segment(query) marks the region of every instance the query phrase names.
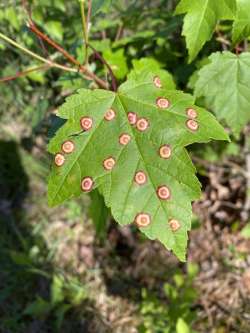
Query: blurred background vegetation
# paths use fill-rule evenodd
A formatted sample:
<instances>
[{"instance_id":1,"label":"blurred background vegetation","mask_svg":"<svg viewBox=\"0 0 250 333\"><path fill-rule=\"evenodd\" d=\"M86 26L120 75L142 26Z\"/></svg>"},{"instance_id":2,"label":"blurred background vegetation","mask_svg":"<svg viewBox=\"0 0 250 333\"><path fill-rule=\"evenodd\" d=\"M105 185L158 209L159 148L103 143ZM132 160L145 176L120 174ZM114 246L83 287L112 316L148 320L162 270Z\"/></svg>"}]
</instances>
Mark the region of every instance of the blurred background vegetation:
<instances>
[{"instance_id":1,"label":"blurred background vegetation","mask_svg":"<svg viewBox=\"0 0 250 333\"><path fill-rule=\"evenodd\" d=\"M187 264L181 264L157 242L148 241L132 227L119 228L112 220L97 192L71 201L60 207L51 209L47 206L46 193L46 180L49 170L51 158L46 151L47 140L52 134L51 127L60 125L55 115L56 110L66 97L81 87L94 87L94 83L83 79L81 75L48 68L18 78L0 83L0 257L0 333L47 333L51 332L122 333L208 333L250 333L250 228L247 223L248 216L244 208L246 199L244 143L242 137L234 138L230 144L220 143L203 146L194 145L191 150L204 190L202 199L194 205L193 231L191 232ZM105 2L105 6L100 9L96 0L91 19L89 38L91 44L111 66L119 82L123 82L131 68L149 67L150 69L162 67L170 72L178 88L190 92L196 79L196 70L207 61L207 56L213 51L222 50L220 39L216 36L208 43L195 62L187 65L187 54L184 40L181 36L182 17L173 15L177 0L117 0ZM57 0L31 0L32 17L37 26L78 59L82 63L85 58L79 1ZM0 32L46 58L65 64L62 55L49 46L44 47L27 26L27 14L20 1L0 0ZM15 75L40 64L17 49L0 40L0 79ZM107 79L107 71L97 58L94 52L89 51L89 68L103 79ZM219 27L226 36L230 28L229 23Z\"/></svg>"}]
</instances>

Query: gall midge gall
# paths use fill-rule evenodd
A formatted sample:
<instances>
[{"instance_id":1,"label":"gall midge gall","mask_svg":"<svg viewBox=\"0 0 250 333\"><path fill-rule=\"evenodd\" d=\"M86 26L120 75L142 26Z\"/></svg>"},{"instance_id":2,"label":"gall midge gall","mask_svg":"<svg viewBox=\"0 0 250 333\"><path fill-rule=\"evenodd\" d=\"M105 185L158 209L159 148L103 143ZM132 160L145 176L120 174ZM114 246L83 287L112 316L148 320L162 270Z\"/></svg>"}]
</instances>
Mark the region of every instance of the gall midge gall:
<instances>
[{"instance_id":1,"label":"gall midge gall","mask_svg":"<svg viewBox=\"0 0 250 333\"><path fill-rule=\"evenodd\" d=\"M119 143L122 145L126 145L130 142L131 138L132 137L128 134L124 133L125 134L121 134L119 138Z\"/></svg>"},{"instance_id":2,"label":"gall midge gall","mask_svg":"<svg viewBox=\"0 0 250 333\"><path fill-rule=\"evenodd\" d=\"M135 218L135 223L140 227L144 227L148 226L151 222L151 219L149 214L143 213L139 213Z\"/></svg>"},{"instance_id":3,"label":"gall midge gall","mask_svg":"<svg viewBox=\"0 0 250 333\"><path fill-rule=\"evenodd\" d=\"M140 131L144 131L149 127L149 123L147 119L143 118L140 118L136 123L136 128Z\"/></svg>"},{"instance_id":4,"label":"gall midge gall","mask_svg":"<svg viewBox=\"0 0 250 333\"><path fill-rule=\"evenodd\" d=\"M91 177L87 177L83 178L83 179L81 183L81 187L82 191L87 192L91 191L93 187L94 183Z\"/></svg>"},{"instance_id":5,"label":"gall midge gall","mask_svg":"<svg viewBox=\"0 0 250 333\"><path fill-rule=\"evenodd\" d=\"M131 125L135 125L137 121L137 117L136 113L132 112L129 112L127 115L128 120Z\"/></svg>"},{"instance_id":6,"label":"gall midge gall","mask_svg":"<svg viewBox=\"0 0 250 333\"><path fill-rule=\"evenodd\" d=\"M72 153L75 147L74 143L72 141L68 140L69 141L65 141L62 145L62 151L67 154L68 154Z\"/></svg>"},{"instance_id":7,"label":"gall midge gall","mask_svg":"<svg viewBox=\"0 0 250 333\"><path fill-rule=\"evenodd\" d=\"M57 166L59 167L63 165L65 161L65 158L63 154L59 153L58 152L55 156L54 161L56 165Z\"/></svg>"},{"instance_id":8,"label":"gall midge gall","mask_svg":"<svg viewBox=\"0 0 250 333\"><path fill-rule=\"evenodd\" d=\"M167 109L170 105L170 103L168 99L162 97L158 97L160 98L157 98L156 103L157 106L162 109Z\"/></svg>"},{"instance_id":9,"label":"gall midge gall","mask_svg":"<svg viewBox=\"0 0 250 333\"><path fill-rule=\"evenodd\" d=\"M187 116L191 119L195 119L197 117L197 113L196 110L195 110L192 108L188 108L186 111Z\"/></svg>"},{"instance_id":10,"label":"gall midge gall","mask_svg":"<svg viewBox=\"0 0 250 333\"><path fill-rule=\"evenodd\" d=\"M116 115L115 111L114 110L110 108L110 109L106 111L105 116L104 115L105 120L110 121L114 119Z\"/></svg>"},{"instance_id":11,"label":"gall midge gall","mask_svg":"<svg viewBox=\"0 0 250 333\"><path fill-rule=\"evenodd\" d=\"M142 185L146 183L147 182L147 178L146 174L142 171L138 171L138 173L137 171L134 177L134 181L139 185Z\"/></svg>"},{"instance_id":12,"label":"gall midge gall","mask_svg":"<svg viewBox=\"0 0 250 333\"><path fill-rule=\"evenodd\" d=\"M91 129L93 124L93 122L92 118L88 117L82 117L80 120L80 124L83 130L87 131Z\"/></svg>"},{"instance_id":13,"label":"gall midge gall","mask_svg":"<svg viewBox=\"0 0 250 333\"><path fill-rule=\"evenodd\" d=\"M188 128L189 129L192 131L197 131L199 127L198 123L194 120L193 119L189 119L186 123L186 125Z\"/></svg>"},{"instance_id":14,"label":"gall midge gall","mask_svg":"<svg viewBox=\"0 0 250 333\"><path fill-rule=\"evenodd\" d=\"M170 158L170 157L172 153L171 147L170 146L166 144L166 145L161 146L159 150L159 154L161 158L166 159Z\"/></svg>"},{"instance_id":15,"label":"gall midge gall","mask_svg":"<svg viewBox=\"0 0 250 333\"><path fill-rule=\"evenodd\" d=\"M179 221L175 219L172 219L168 222L170 227L173 232L177 231L181 226Z\"/></svg>"},{"instance_id":16,"label":"gall midge gall","mask_svg":"<svg viewBox=\"0 0 250 333\"><path fill-rule=\"evenodd\" d=\"M170 199L171 195L169 188L166 186L161 186L159 187L158 187L157 191L157 195L159 199L163 200L167 200Z\"/></svg>"},{"instance_id":17,"label":"gall midge gall","mask_svg":"<svg viewBox=\"0 0 250 333\"><path fill-rule=\"evenodd\" d=\"M115 165L115 159L111 157L109 158L108 158L103 161L103 165L104 169L108 170L112 170Z\"/></svg>"},{"instance_id":18,"label":"gall midge gall","mask_svg":"<svg viewBox=\"0 0 250 333\"><path fill-rule=\"evenodd\" d=\"M157 88L162 88L162 84L160 78L157 76L155 76L153 80L154 84Z\"/></svg>"}]
</instances>

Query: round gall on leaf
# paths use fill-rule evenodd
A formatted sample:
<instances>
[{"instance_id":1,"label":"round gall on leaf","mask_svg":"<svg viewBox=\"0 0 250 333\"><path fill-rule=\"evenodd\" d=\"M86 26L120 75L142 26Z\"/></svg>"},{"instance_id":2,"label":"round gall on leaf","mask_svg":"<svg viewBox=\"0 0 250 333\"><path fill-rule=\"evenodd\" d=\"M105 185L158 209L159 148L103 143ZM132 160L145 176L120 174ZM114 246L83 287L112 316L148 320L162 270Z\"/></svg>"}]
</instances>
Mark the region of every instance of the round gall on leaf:
<instances>
[{"instance_id":1,"label":"round gall on leaf","mask_svg":"<svg viewBox=\"0 0 250 333\"><path fill-rule=\"evenodd\" d=\"M165 185L163 186L158 187L157 191L157 195L159 199L164 200L169 200L171 196L171 194L170 189L166 186Z\"/></svg>"},{"instance_id":2,"label":"round gall on leaf","mask_svg":"<svg viewBox=\"0 0 250 333\"><path fill-rule=\"evenodd\" d=\"M143 118L140 118L136 123L136 127L139 131L143 132L143 131L147 130L148 126L149 128L149 123L147 119Z\"/></svg>"},{"instance_id":3,"label":"round gall on leaf","mask_svg":"<svg viewBox=\"0 0 250 333\"><path fill-rule=\"evenodd\" d=\"M175 219L170 219L172 220L168 220L170 221L168 222L172 231L174 232L178 230L178 228L179 230L181 226L179 221Z\"/></svg>"},{"instance_id":4,"label":"round gall on leaf","mask_svg":"<svg viewBox=\"0 0 250 333\"><path fill-rule=\"evenodd\" d=\"M130 142L131 138L131 136L129 134L125 133L124 133L120 135L119 139L119 143L122 145L126 145Z\"/></svg>"},{"instance_id":5,"label":"round gall on leaf","mask_svg":"<svg viewBox=\"0 0 250 333\"><path fill-rule=\"evenodd\" d=\"M59 153L58 152L55 156L54 161L56 165L57 166L59 167L63 165L65 161L65 158L63 154Z\"/></svg>"},{"instance_id":6,"label":"round gall on leaf","mask_svg":"<svg viewBox=\"0 0 250 333\"><path fill-rule=\"evenodd\" d=\"M137 114L133 112L128 112L127 116L128 120L131 125L135 125L137 121Z\"/></svg>"},{"instance_id":7,"label":"round gall on leaf","mask_svg":"<svg viewBox=\"0 0 250 333\"><path fill-rule=\"evenodd\" d=\"M135 223L136 223L138 227L146 227L151 223L151 219L149 214L143 213L139 213L135 218Z\"/></svg>"},{"instance_id":8,"label":"round gall on leaf","mask_svg":"<svg viewBox=\"0 0 250 333\"><path fill-rule=\"evenodd\" d=\"M170 105L170 103L168 99L162 97L158 97L160 98L157 98L156 103L157 106L162 109L167 109Z\"/></svg>"},{"instance_id":9,"label":"round gall on leaf","mask_svg":"<svg viewBox=\"0 0 250 333\"><path fill-rule=\"evenodd\" d=\"M103 161L103 165L104 169L109 171L112 170L115 165L115 163L116 163L114 158L110 157L108 158Z\"/></svg>"},{"instance_id":10,"label":"round gall on leaf","mask_svg":"<svg viewBox=\"0 0 250 333\"><path fill-rule=\"evenodd\" d=\"M65 141L62 145L62 151L67 154L69 154L73 152L75 147L73 142L69 140L67 141Z\"/></svg>"},{"instance_id":11,"label":"round gall on leaf","mask_svg":"<svg viewBox=\"0 0 250 333\"><path fill-rule=\"evenodd\" d=\"M188 108L186 111L187 116L191 119L193 119L197 118L197 114L196 110L195 110L192 108Z\"/></svg>"},{"instance_id":12,"label":"round gall on leaf","mask_svg":"<svg viewBox=\"0 0 250 333\"><path fill-rule=\"evenodd\" d=\"M86 131L90 130L92 128L93 122L92 118L88 117L82 117L80 120L80 124L83 130Z\"/></svg>"},{"instance_id":13,"label":"round gall on leaf","mask_svg":"<svg viewBox=\"0 0 250 333\"><path fill-rule=\"evenodd\" d=\"M134 181L139 185L143 185L147 182L147 178L146 174L142 171L138 171L138 173L137 171L134 177Z\"/></svg>"},{"instance_id":14,"label":"round gall on leaf","mask_svg":"<svg viewBox=\"0 0 250 333\"><path fill-rule=\"evenodd\" d=\"M82 191L86 192L90 192L93 188L94 184L93 179L90 177L86 177L82 180L81 185L81 187Z\"/></svg>"},{"instance_id":15,"label":"round gall on leaf","mask_svg":"<svg viewBox=\"0 0 250 333\"><path fill-rule=\"evenodd\" d=\"M171 157L172 151L171 147L170 146L166 144L167 145L162 145L159 150L159 154L161 158L165 159L169 159Z\"/></svg>"},{"instance_id":16,"label":"round gall on leaf","mask_svg":"<svg viewBox=\"0 0 250 333\"><path fill-rule=\"evenodd\" d=\"M110 108L110 109L106 111L104 118L108 121L110 121L114 119L116 115L115 111L114 110Z\"/></svg>"},{"instance_id":17,"label":"round gall on leaf","mask_svg":"<svg viewBox=\"0 0 250 333\"><path fill-rule=\"evenodd\" d=\"M154 84L157 88L162 88L162 84L160 78L157 76L155 76L153 80Z\"/></svg>"},{"instance_id":18,"label":"round gall on leaf","mask_svg":"<svg viewBox=\"0 0 250 333\"><path fill-rule=\"evenodd\" d=\"M186 125L188 128L189 129L192 131L197 131L199 127L199 125L195 120L191 119L189 119L186 123Z\"/></svg>"}]
</instances>

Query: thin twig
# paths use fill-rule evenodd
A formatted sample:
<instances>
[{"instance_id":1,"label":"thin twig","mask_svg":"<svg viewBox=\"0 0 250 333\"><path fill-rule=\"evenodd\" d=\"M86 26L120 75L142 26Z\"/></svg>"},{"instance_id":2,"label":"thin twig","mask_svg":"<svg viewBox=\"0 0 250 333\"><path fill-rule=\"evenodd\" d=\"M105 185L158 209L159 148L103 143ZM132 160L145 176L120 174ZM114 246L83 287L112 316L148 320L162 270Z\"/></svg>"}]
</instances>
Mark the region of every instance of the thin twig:
<instances>
[{"instance_id":1,"label":"thin twig","mask_svg":"<svg viewBox=\"0 0 250 333\"><path fill-rule=\"evenodd\" d=\"M22 2L22 6L25 12L27 13L29 21L33 23L31 24L34 24L34 21L32 19L32 14L31 7L29 7L27 0L21 0ZM38 39L41 47L43 51L44 55L46 55L49 59L49 54L44 44L42 39L39 37Z\"/></svg>"},{"instance_id":2,"label":"thin twig","mask_svg":"<svg viewBox=\"0 0 250 333\"><path fill-rule=\"evenodd\" d=\"M105 81L97 77L94 73L90 71L71 55L62 47L42 32L34 25L29 22L28 27L29 25L30 30L34 32L37 36L39 36L46 42L61 53L66 59L77 66L78 66L80 72L84 73L87 76L95 81L101 88L108 89L108 86Z\"/></svg>"},{"instance_id":3,"label":"thin twig","mask_svg":"<svg viewBox=\"0 0 250 333\"><path fill-rule=\"evenodd\" d=\"M44 65L33 67L24 71L18 72L15 75L2 78L0 78L0 82L5 82L13 80L27 75L35 71L46 70L52 67L46 64L47 65Z\"/></svg>"},{"instance_id":4,"label":"thin twig","mask_svg":"<svg viewBox=\"0 0 250 333\"><path fill-rule=\"evenodd\" d=\"M87 30L87 34L86 49L87 53L86 60L87 65L88 63L88 49L89 37L89 33L91 25L91 21L92 7L92 0L88 0L88 9L86 22Z\"/></svg>"},{"instance_id":5,"label":"thin twig","mask_svg":"<svg viewBox=\"0 0 250 333\"><path fill-rule=\"evenodd\" d=\"M120 40L123 34L124 29L123 24L119 24L116 34L115 39L116 42L117 40L118 42L119 38Z\"/></svg>"},{"instance_id":6,"label":"thin twig","mask_svg":"<svg viewBox=\"0 0 250 333\"><path fill-rule=\"evenodd\" d=\"M93 50L95 55L107 68L111 78L112 84L112 89L113 91L117 91L117 81L115 76L111 67L106 61L94 47L89 44L88 46Z\"/></svg>"},{"instance_id":7,"label":"thin twig","mask_svg":"<svg viewBox=\"0 0 250 333\"><path fill-rule=\"evenodd\" d=\"M88 6L87 21L87 28L89 32L89 26L91 21L92 7L92 0L88 0Z\"/></svg>"},{"instance_id":8,"label":"thin twig","mask_svg":"<svg viewBox=\"0 0 250 333\"><path fill-rule=\"evenodd\" d=\"M85 53L85 57L84 64L88 64L88 25L87 20L85 14L85 2L84 0L80 0L81 17L82 19L83 37L83 42Z\"/></svg>"},{"instance_id":9,"label":"thin twig","mask_svg":"<svg viewBox=\"0 0 250 333\"><path fill-rule=\"evenodd\" d=\"M250 213L250 143L249 134L249 130L246 126L246 128L244 131L244 138L245 142L244 143L245 163L246 173L249 175L247 176L246 177L246 195L245 197L244 208L242 212L242 217L244 221L247 221L249 217Z\"/></svg>"},{"instance_id":10,"label":"thin twig","mask_svg":"<svg viewBox=\"0 0 250 333\"><path fill-rule=\"evenodd\" d=\"M21 45L16 42L8 37L1 33L0 34L0 38L17 48L21 50L21 51L38 60L49 65L51 67L59 68L60 69L71 72L77 72L79 71L75 68L71 68L67 66L62 65L50 60L44 58L37 54L33 52Z\"/></svg>"},{"instance_id":11,"label":"thin twig","mask_svg":"<svg viewBox=\"0 0 250 333\"><path fill-rule=\"evenodd\" d=\"M216 40L222 44L222 47L223 51L227 51L229 46L231 45L230 41L227 40L220 31L218 27L216 28L216 32L218 36L216 39Z\"/></svg>"}]
</instances>

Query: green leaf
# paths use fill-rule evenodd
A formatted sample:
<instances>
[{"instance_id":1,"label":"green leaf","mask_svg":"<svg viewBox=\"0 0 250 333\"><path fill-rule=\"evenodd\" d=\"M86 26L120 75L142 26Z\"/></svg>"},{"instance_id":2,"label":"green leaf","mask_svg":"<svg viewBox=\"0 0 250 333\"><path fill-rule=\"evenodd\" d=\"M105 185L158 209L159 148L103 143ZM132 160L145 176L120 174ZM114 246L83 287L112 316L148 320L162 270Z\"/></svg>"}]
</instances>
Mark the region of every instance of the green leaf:
<instances>
[{"instance_id":1,"label":"green leaf","mask_svg":"<svg viewBox=\"0 0 250 333\"><path fill-rule=\"evenodd\" d=\"M101 238L103 238L105 234L106 229L106 225L109 213L109 211L105 205L105 203L102 196L101 196L97 190L90 192L91 200L91 204L89 208L89 214L93 221L96 231L97 236Z\"/></svg>"},{"instance_id":2,"label":"green leaf","mask_svg":"<svg viewBox=\"0 0 250 333\"><path fill-rule=\"evenodd\" d=\"M235 0L206 0L202 1L198 0L181 0L176 9L176 14L186 14L184 20L184 24L182 34L186 37L186 41L187 47L189 51L189 61L194 60L197 55L202 48L206 41L210 40L216 26L218 20L230 20L234 19L236 9L236 5Z\"/></svg>"},{"instance_id":3,"label":"green leaf","mask_svg":"<svg viewBox=\"0 0 250 333\"><path fill-rule=\"evenodd\" d=\"M74 143L73 153L65 154L65 160L62 166L53 165L49 180L48 195L50 206L59 204L72 197L78 196L82 193L81 182L86 177L92 177L94 188L98 188L104 198L106 206L111 208L111 212L115 220L122 225L127 225L136 220L141 222L139 213L149 214L151 224L139 228L151 239L159 239L167 248L172 250L181 260L185 260L185 250L187 242L187 231L190 230L192 213L191 202L200 196L200 184L195 175L195 169L184 147L195 142L206 142L211 139L226 140L228 136L210 113L194 105L194 97L179 91L169 90L155 86L155 74L144 72L132 77L120 87L117 93L101 90L92 91L83 89L79 90L77 94L67 98L66 102L59 110L59 117L69 120L58 131L56 135L49 144L49 151L54 154L59 153L64 142L68 140ZM137 130L141 122L134 126L130 125L127 116L129 112L136 112L138 118L145 118L150 126L144 131ZM192 132L186 125L187 120L186 109L192 107L196 109L198 130ZM168 186L172 196L166 200L159 199L157 192L159 186ZM81 130L80 121L82 117L92 117L93 125L91 129L85 132ZM167 159L162 158L159 153L161 145L169 145L171 149L171 156ZM134 180L137 171L143 171L147 179L145 184L139 186ZM103 161L111 157L117 162L111 171L104 170ZM167 99L170 103L168 108L164 110L157 107L156 101L160 97ZM120 136L126 132L132 140L126 145L121 145L119 141ZM108 122L104 116L110 107L115 111L115 118ZM178 220L180 224L178 230L173 231L169 222L173 219Z\"/></svg>"},{"instance_id":4,"label":"green leaf","mask_svg":"<svg viewBox=\"0 0 250 333\"><path fill-rule=\"evenodd\" d=\"M61 22L57 21L48 21L50 22L46 22L46 29L51 36L59 40L60 41L62 41L63 35L63 27Z\"/></svg>"},{"instance_id":5,"label":"green leaf","mask_svg":"<svg viewBox=\"0 0 250 333\"><path fill-rule=\"evenodd\" d=\"M26 315L28 315L40 318L45 317L51 310L51 304L42 298L38 297L37 298L33 303L28 304L23 313Z\"/></svg>"},{"instance_id":6,"label":"green leaf","mask_svg":"<svg viewBox=\"0 0 250 333\"><path fill-rule=\"evenodd\" d=\"M241 53L239 56L229 52L218 52L213 54L209 57L210 63L202 68L199 72L199 77L195 87L195 94L197 97L204 96L206 104L213 110L219 119L224 119L234 132L238 134L243 127L250 119L250 53Z\"/></svg>"},{"instance_id":7,"label":"green leaf","mask_svg":"<svg viewBox=\"0 0 250 333\"><path fill-rule=\"evenodd\" d=\"M113 0L92 0L92 16L94 16L99 12L104 11L102 12L106 12L111 5L112 1Z\"/></svg>"},{"instance_id":8,"label":"green leaf","mask_svg":"<svg viewBox=\"0 0 250 333\"><path fill-rule=\"evenodd\" d=\"M119 79L123 79L126 75L128 71L128 69L125 55L124 54L124 50L122 49L116 50L118 51L113 51L109 49L108 49L103 52L103 56L104 58L108 63L111 67L112 71L113 71L116 78Z\"/></svg>"},{"instance_id":9,"label":"green leaf","mask_svg":"<svg viewBox=\"0 0 250 333\"><path fill-rule=\"evenodd\" d=\"M186 322L181 318L178 318L178 320L176 326L176 333L190 333L190 329Z\"/></svg>"},{"instance_id":10,"label":"green leaf","mask_svg":"<svg viewBox=\"0 0 250 333\"><path fill-rule=\"evenodd\" d=\"M247 224L241 231L240 233L242 237L249 239L250 237L250 224Z\"/></svg>"},{"instance_id":11,"label":"green leaf","mask_svg":"<svg viewBox=\"0 0 250 333\"><path fill-rule=\"evenodd\" d=\"M246 37L250 36L250 1L248 0L237 0L237 10L235 20L233 24L233 42L235 43L240 40L241 40Z\"/></svg>"},{"instance_id":12,"label":"green leaf","mask_svg":"<svg viewBox=\"0 0 250 333\"><path fill-rule=\"evenodd\" d=\"M153 71L155 75L161 77L161 81L163 86L167 89L171 90L176 88L176 86L172 76L168 71L161 69L161 64L154 59L152 58L142 58L138 60L136 59L132 61L133 67L134 69L129 73L128 78L129 79L136 79L136 77L140 77L142 73L147 73L148 67L152 71Z\"/></svg>"},{"instance_id":13,"label":"green leaf","mask_svg":"<svg viewBox=\"0 0 250 333\"><path fill-rule=\"evenodd\" d=\"M64 299L63 286L64 288L64 278L58 275L54 275L51 287L51 303L53 306L63 301Z\"/></svg>"}]
</instances>

